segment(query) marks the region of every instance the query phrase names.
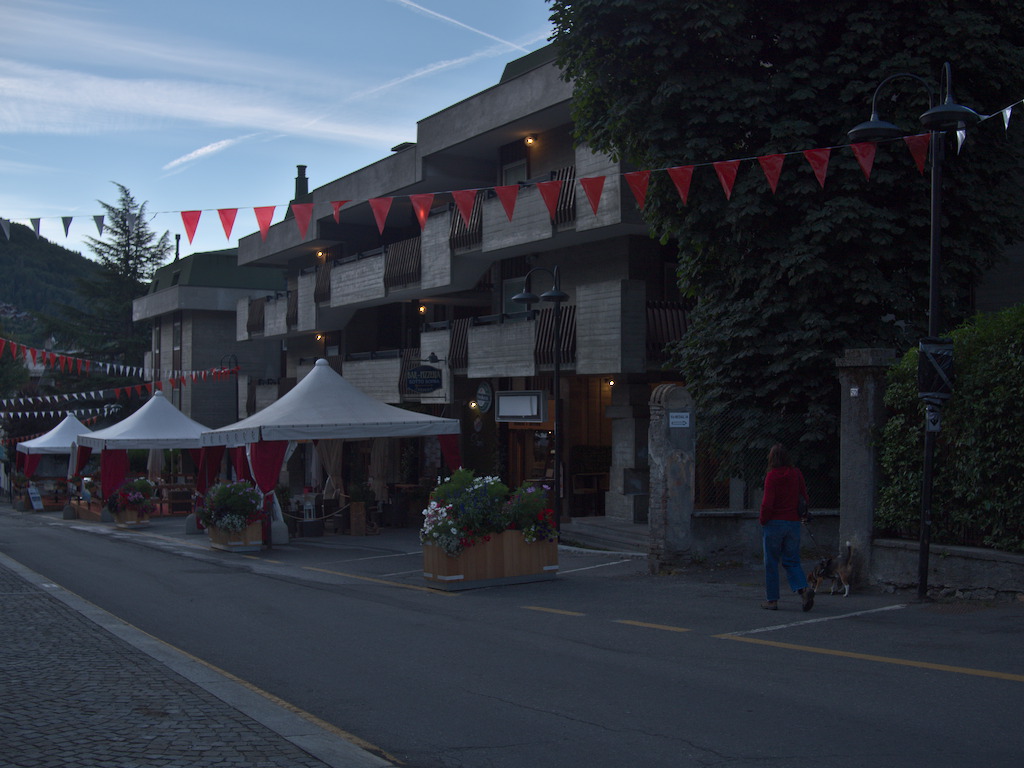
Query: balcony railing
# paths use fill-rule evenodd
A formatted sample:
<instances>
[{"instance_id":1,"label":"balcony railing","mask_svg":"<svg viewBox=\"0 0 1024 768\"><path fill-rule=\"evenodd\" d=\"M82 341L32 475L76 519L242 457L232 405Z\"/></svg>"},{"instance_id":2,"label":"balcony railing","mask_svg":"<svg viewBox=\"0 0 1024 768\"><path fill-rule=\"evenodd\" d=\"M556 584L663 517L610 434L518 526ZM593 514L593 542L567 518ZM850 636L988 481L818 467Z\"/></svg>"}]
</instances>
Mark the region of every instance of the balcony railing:
<instances>
[{"instance_id":1,"label":"balcony railing","mask_svg":"<svg viewBox=\"0 0 1024 768\"><path fill-rule=\"evenodd\" d=\"M298 290L289 290L287 296L286 323L289 328L297 326L298 322Z\"/></svg>"},{"instance_id":2,"label":"balcony railing","mask_svg":"<svg viewBox=\"0 0 1024 768\"><path fill-rule=\"evenodd\" d=\"M575 221L576 212L575 205L575 166L565 167L551 172L551 180L563 180L556 208L554 222L557 226Z\"/></svg>"},{"instance_id":3,"label":"balcony railing","mask_svg":"<svg viewBox=\"0 0 1024 768\"><path fill-rule=\"evenodd\" d=\"M331 282L330 275L334 262L328 261L323 264L318 265L316 283L314 289L314 301L317 303L329 302L331 295Z\"/></svg>"},{"instance_id":4,"label":"balcony railing","mask_svg":"<svg viewBox=\"0 0 1024 768\"><path fill-rule=\"evenodd\" d=\"M542 308L537 313L537 326L535 348L535 358L538 366L554 366L554 335L555 324L553 308ZM576 357L576 305L561 306L560 340L561 351L560 364L575 363Z\"/></svg>"},{"instance_id":5,"label":"balcony railing","mask_svg":"<svg viewBox=\"0 0 1024 768\"><path fill-rule=\"evenodd\" d=\"M687 329L687 313L686 306L683 302L661 301L647 301L647 315L646 352L648 360L662 360L667 359L669 355L665 350L670 343L680 340L685 334Z\"/></svg>"},{"instance_id":6,"label":"balcony railing","mask_svg":"<svg viewBox=\"0 0 1024 768\"><path fill-rule=\"evenodd\" d=\"M478 193L475 197L471 213L469 225L467 226L461 214L453 204L450 215L449 245L453 251L467 250L481 247L483 239L483 204L484 196Z\"/></svg>"},{"instance_id":7,"label":"balcony railing","mask_svg":"<svg viewBox=\"0 0 1024 768\"><path fill-rule=\"evenodd\" d=\"M386 290L405 287L409 285L419 283L421 279L421 237L417 236L388 245L385 250L384 282Z\"/></svg>"},{"instance_id":8,"label":"balcony railing","mask_svg":"<svg viewBox=\"0 0 1024 768\"><path fill-rule=\"evenodd\" d=\"M246 328L249 334L258 333L263 333L265 326L265 312L267 297L252 298L249 302L247 324Z\"/></svg>"}]
</instances>

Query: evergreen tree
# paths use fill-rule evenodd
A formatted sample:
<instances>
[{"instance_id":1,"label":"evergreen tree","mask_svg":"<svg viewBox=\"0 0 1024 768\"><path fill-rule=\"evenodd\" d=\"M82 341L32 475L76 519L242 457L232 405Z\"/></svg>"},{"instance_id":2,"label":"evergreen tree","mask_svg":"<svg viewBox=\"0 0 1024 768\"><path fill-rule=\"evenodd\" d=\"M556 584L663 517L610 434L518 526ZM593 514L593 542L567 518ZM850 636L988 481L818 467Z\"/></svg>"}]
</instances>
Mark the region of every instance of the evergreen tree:
<instances>
[{"instance_id":1,"label":"evergreen tree","mask_svg":"<svg viewBox=\"0 0 1024 768\"><path fill-rule=\"evenodd\" d=\"M839 402L834 361L846 348L886 346L902 350L915 343L927 324L929 176L919 175L902 140L880 143L870 181L866 181L848 147L847 131L868 117L873 90L888 74L910 72L931 81L936 91L943 62L951 61L956 100L983 112L994 112L1024 97L1024 6L1004 0L925 2L918 0L734 0L554 0L551 13L563 76L574 83L574 117L578 140L644 170L697 164L686 207L665 173L653 173L644 214L658 238L679 243L679 284L695 304L687 336L678 344L676 361L707 417L727 414L745 425L746 434L830 444L837 428ZM971 288L1009 243L1024 238L1024 209L1020 204L1024 169L1019 126L992 119L972 129L961 153L949 134L945 167L943 238L943 318L948 329L970 313ZM917 117L928 108L928 95L918 82L899 79L884 90L884 116L912 134L923 132ZM823 189L801 155L788 155L774 195L754 157L834 146ZM729 201L708 162L745 158ZM780 426L787 415L799 416L800 430L787 435Z\"/></svg>"},{"instance_id":2,"label":"evergreen tree","mask_svg":"<svg viewBox=\"0 0 1024 768\"><path fill-rule=\"evenodd\" d=\"M120 193L117 206L99 201L105 212L104 239L86 237L87 245L103 269L94 277L80 278L78 282L81 293L88 298L88 306L84 311L65 307L62 321L56 323L61 346L78 350L79 354L95 360L141 366L151 343L149 323L133 323L132 301L145 293L155 269L164 263L171 253L170 237L166 230L160 237L150 228L146 219L146 204L137 202L126 186L114 182Z\"/></svg>"}]
</instances>

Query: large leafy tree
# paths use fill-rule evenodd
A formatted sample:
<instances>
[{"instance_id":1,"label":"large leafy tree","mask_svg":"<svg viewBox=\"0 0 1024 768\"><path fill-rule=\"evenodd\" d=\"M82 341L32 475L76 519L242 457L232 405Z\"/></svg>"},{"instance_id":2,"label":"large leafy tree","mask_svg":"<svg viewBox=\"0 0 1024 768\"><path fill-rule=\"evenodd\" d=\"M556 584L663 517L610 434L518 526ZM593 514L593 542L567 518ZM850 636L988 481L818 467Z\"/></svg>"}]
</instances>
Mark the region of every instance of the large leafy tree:
<instances>
[{"instance_id":1,"label":"large leafy tree","mask_svg":"<svg viewBox=\"0 0 1024 768\"><path fill-rule=\"evenodd\" d=\"M697 164L687 207L663 173L654 173L645 214L657 237L679 244L679 280L694 303L691 329L678 346L676 360L706 414L728 414L746 424L748 434L772 433L787 413L799 416L801 439L820 445L834 437L839 406L833 359L845 348L876 346L907 348L927 326L929 179L917 171L902 140L880 144L870 181L866 180L848 146L846 131L867 118L872 92L887 75L909 71L938 85L943 62L951 62L957 101L992 113L1024 97L1024 6L1010 0L927 2L920 0L731 0L554 0L551 13L564 77L574 82L574 115L578 140L645 170ZM961 153L948 136L942 271L945 328L970 313L970 289L1008 244L1024 236L1024 208L1020 204L1024 165L1019 127L993 118L972 129ZM885 116L913 134L922 132L917 118L928 106L927 93L917 81L897 80L882 93ZM823 190L799 151L834 146ZM730 201L707 163L743 158ZM773 194L754 157L787 152L777 192Z\"/></svg>"},{"instance_id":2,"label":"large leafy tree","mask_svg":"<svg viewBox=\"0 0 1024 768\"><path fill-rule=\"evenodd\" d=\"M165 262L172 251L168 231L158 236L148 225L145 203L138 203L128 188L115 182L119 195L117 206L99 201L105 212L104 238L86 237L87 245L102 268L98 275L79 279L79 292L89 300L86 309L66 307L62 322L53 323L64 347L79 349L81 354L97 360L137 366L143 364L144 354L150 347L150 329L148 325L132 323L132 301L144 294L156 268Z\"/></svg>"}]
</instances>

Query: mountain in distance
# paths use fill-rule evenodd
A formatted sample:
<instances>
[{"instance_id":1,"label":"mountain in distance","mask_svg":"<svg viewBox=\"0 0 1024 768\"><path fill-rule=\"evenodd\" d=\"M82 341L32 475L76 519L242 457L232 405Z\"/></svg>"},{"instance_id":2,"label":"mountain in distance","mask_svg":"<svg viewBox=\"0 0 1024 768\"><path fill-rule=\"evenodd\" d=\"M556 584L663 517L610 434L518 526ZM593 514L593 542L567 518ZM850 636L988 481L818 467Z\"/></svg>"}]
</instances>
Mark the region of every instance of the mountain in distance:
<instances>
[{"instance_id":1,"label":"mountain in distance","mask_svg":"<svg viewBox=\"0 0 1024 768\"><path fill-rule=\"evenodd\" d=\"M36 314L59 316L63 305L84 308L88 299L79 292L78 278L94 277L103 267L79 253L36 236L33 230L27 226L11 222L9 240L0 232L0 293L0 320L6 336L30 345L43 344L42 331L35 319Z\"/></svg>"}]
</instances>

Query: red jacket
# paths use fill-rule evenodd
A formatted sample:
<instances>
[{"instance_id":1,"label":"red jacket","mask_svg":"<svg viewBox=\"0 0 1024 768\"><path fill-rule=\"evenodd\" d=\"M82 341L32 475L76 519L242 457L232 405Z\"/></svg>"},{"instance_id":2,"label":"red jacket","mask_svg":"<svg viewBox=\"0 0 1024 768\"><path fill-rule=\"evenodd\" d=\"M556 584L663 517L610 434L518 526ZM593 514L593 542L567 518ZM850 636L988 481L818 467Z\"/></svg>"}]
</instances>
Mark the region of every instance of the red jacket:
<instances>
[{"instance_id":1,"label":"red jacket","mask_svg":"<svg viewBox=\"0 0 1024 768\"><path fill-rule=\"evenodd\" d=\"M804 478L800 470L794 467L787 466L769 469L765 479L764 491L760 508L759 519L761 525L773 520L799 521L798 504L799 498L808 499Z\"/></svg>"}]
</instances>

